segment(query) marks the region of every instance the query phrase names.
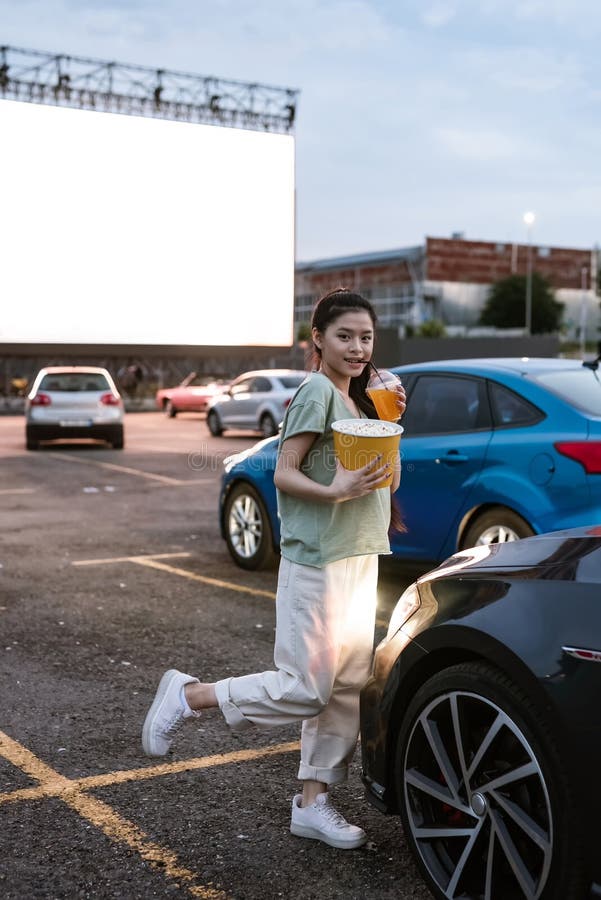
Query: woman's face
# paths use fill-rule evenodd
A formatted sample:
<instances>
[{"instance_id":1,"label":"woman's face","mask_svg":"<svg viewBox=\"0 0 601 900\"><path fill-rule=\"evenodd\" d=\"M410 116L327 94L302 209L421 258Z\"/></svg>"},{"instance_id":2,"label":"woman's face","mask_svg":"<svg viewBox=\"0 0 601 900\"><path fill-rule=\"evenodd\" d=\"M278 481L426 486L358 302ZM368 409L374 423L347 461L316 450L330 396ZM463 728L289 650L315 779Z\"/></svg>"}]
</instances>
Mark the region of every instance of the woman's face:
<instances>
[{"instance_id":1,"label":"woman's face","mask_svg":"<svg viewBox=\"0 0 601 900\"><path fill-rule=\"evenodd\" d=\"M365 363L371 359L374 339L374 327L369 314L365 309L347 311L326 327L323 333L313 329L313 341L321 350L321 365L325 374L334 374L344 378L355 377L363 372Z\"/></svg>"}]
</instances>

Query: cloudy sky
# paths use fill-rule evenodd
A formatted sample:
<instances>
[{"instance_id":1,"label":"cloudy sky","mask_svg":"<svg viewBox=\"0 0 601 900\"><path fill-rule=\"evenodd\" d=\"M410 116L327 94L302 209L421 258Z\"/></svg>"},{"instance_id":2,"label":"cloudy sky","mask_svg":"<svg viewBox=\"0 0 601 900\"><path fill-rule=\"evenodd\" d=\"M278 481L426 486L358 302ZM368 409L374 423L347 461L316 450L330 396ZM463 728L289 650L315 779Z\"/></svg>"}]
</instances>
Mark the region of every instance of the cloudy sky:
<instances>
[{"instance_id":1,"label":"cloudy sky","mask_svg":"<svg viewBox=\"0 0 601 900\"><path fill-rule=\"evenodd\" d=\"M301 89L297 123L297 258L304 260L422 243L425 236L446 236L461 230L470 239L525 241L524 211L536 212L533 239L538 244L589 247L601 242L601 11L598 0L202 0L0 0L0 44L131 63Z\"/></svg>"}]
</instances>

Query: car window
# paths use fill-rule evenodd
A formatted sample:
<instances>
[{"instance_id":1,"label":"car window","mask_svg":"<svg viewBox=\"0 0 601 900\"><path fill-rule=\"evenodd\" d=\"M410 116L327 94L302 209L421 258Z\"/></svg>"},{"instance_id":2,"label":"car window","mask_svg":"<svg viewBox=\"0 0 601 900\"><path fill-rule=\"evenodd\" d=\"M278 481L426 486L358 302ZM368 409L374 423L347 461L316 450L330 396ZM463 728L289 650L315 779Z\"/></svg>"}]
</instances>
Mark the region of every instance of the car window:
<instances>
[{"instance_id":1,"label":"car window","mask_svg":"<svg viewBox=\"0 0 601 900\"><path fill-rule=\"evenodd\" d=\"M294 375L278 376L278 379L281 383L284 388L289 389L294 389L298 387L302 384L306 377L306 373L300 373L302 374Z\"/></svg>"},{"instance_id":2,"label":"car window","mask_svg":"<svg viewBox=\"0 0 601 900\"><path fill-rule=\"evenodd\" d=\"M233 395L251 392L253 390L253 386L254 378L247 378L236 383L231 386L230 391L231 395Z\"/></svg>"},{"instance_id":3,"label":"car window","mask_svg":"<svg viewBox=\"0 0 601 900\"><path fill-rule=\"evenodd\" d=\"M197 375L193 377L185 379L182 385L187 386L206 386L212 383L212 379L210 377L201 375Z\"/></svg>"},{"instance_id":4,"label":"car window","mask_svg":"<svg viewBox=\"0 0 601 900\"><path fill-rule=\"evenodd\" d=\"M532 376L534 380L576 408L590 415L601 416L601 382L598 374L586 366L579 369L571 369L567 371L559 371L547 372Z\"/></svg>"},{"instance_id":5,"label":"car window","mask_svg":"<svg viewBox=\"0 0 601 900\"><path fill-rule=\"evenodd\" d=\"M254 379L252 388L253 392L268 392L272 390L272 385L268 378L259 376Z\"/></svg>"},{"instance_id":6,"label":"car window","mask_svg":"<svg viewBox=\"0 0 601 900\"><path fill-rule=\"evenodd\" d=\"M397 375L400 379L405 390L408 397L412 389L415 382L415 377L416 377L413 373L402 371L394 368L390 370Z\"/></svg>"},{"instance_id":7,"label":"car window","mask_svg":"<svg viewBox=\"0 0 601 900\"><path fill-rule=\"evenodd\" d=\"M44 376L38 390L51 392L56 391L74 392L95 391L108 391L110 388L105 376L100 373L49 373Z\"/></svg>"},{"instance_id":8,"label":"car window","mask_svg":"<svg viewBox=\"0 0 601 900\"><path fill-rule=\"evenodd\" d=\"M490 427L490 417L484 382L480 379L447 375L421 375L417 379L409 398L407 409L403 421L407 436L438 433L465 432Z\"/></svg>"},{"instance_id":9,"label":"car window","mask_svg":"<svg viewBox=\"0 0 601 900\"><path fill-rule=\"evenodd\" d=\"M495 382L490 381L489 386L493 417L495 427L518 427L534 424L544 418L544 413L525 399L511 390Z\"/></svg>"}]
</instances>

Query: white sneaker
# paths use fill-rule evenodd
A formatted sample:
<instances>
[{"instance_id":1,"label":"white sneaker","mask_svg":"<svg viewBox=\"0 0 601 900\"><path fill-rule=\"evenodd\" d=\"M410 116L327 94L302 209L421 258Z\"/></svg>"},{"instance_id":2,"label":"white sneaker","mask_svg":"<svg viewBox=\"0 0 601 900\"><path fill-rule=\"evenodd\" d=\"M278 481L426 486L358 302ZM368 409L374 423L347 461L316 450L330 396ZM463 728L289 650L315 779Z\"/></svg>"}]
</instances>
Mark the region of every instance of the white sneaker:
<instances>
[{"instance_id":1,"label":"white sneaker","mask_svg":"<svg viewBox=\"0 0 601 900\"><path fill-rule=\"evenodd\" d=\"M166 755L170 748L176 733L187 718L199 716L200 712L187 711L181 702L181 692L184 685L200 680L175 669L171 669L164 673L159 684L155 697L144 722L142 734L142 744L145 754L149 756L158 757Z\"/></svg>"},{"instance_id":2,"label":"white sneaker","mask_svg":"<svg viewBox=\"0 0 601 900\"><path fill-rule=\"evenodd\" d=\"M320 840L333 847L341 849L353 849L361 846L368 840L365 832L357 826L349 824L344 818L331 804L327 792L318 795L314 803L306 807L301 806L302 798L300 794L295 796L292 804L291 833L297 836Z\"/></svg>"}]
</instances>

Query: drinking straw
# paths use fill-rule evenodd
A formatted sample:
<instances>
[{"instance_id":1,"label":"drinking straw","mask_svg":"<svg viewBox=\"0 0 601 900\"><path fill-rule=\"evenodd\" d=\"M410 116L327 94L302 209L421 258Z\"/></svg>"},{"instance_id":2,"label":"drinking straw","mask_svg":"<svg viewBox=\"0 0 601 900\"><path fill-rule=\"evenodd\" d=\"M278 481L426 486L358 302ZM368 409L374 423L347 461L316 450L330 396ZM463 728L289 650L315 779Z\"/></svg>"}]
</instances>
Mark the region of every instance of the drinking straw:
<instances>
[{"instance_id":1,"label":"drinking straw","mask_svg":"<svg viewBox=\"0 0 601 900\"><path fill-rule=\"evenodd\" d=\"M370 359L368 363L375 372L384 387L385 390L390 390L382 378L378 369L375 365Z\"/></svg>"}]
</instances>

